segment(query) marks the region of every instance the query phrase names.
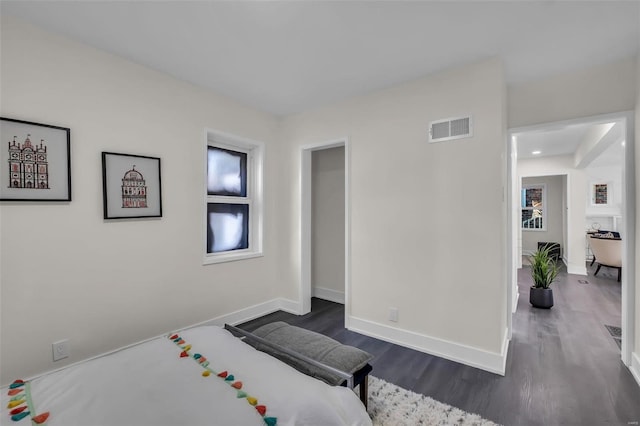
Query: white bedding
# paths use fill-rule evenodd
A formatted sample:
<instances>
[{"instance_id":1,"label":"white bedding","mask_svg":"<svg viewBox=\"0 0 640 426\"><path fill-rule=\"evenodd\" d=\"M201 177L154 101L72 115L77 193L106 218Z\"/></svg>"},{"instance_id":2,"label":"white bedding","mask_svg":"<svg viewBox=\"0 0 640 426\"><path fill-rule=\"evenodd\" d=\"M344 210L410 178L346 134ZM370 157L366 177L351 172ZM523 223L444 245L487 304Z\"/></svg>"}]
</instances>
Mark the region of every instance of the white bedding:
<instances>
[{"instance_id":1,"label":"white bedding","mask_svg":"<svg viewBox=\"0 0 640 426\"><path fill-rule=\"evenodd\" d=\"M191 357L179 357L182 349L167 337L160 338L99 358L37 378L30 382L31 394L36 415L45 412L51 413L46 426L103 426L164 425L168 426L229 425L265 425L264 419L246 397L238 397L238 390L230 385L238 381L242 382L241 391L258 400L257 404L266 406L265 418L275 417L278 425L371 425L370 420L361 402L352 390L342 387L333 387L303 374L242 342L220 327L203 326L178 333L191 348L188 352L192 356L197 353L205 357L209 363L208 368L217 373L225 371L234 376L234 381L227 381L215 375L203 376L205 368ZM11 397L7 395L8 389L3 387L0 425L30 425L29 416L17 422L11 420L7 406Z\"/></svg>"}]
</instances>

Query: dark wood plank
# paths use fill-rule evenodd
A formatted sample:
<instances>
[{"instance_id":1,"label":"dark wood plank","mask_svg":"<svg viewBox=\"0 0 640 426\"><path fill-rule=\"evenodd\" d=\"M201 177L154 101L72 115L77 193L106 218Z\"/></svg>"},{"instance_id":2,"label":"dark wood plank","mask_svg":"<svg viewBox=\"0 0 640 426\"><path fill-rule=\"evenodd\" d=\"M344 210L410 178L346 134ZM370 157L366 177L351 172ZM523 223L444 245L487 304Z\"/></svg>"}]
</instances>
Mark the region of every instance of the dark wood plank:
<instances>
[{"instance_id":1,"label":"dark wood plank","mask_svg":"<svg viewBox=\"0 0 640 426\"><path fill-rule=\"evenodd\" d=\"M615 270L601 269L597 277L593 276L594 267L589 267L589 277L570 275L563 270L553 286L555 305L551 310L535 309L528 302L528 290L531 283L528 267L519 271L519 300L517 313L514 317L514 331L507 360L506 373L504 377L349 331L344 328L344 309L342 305L313 298L311 313L301 316L277 312L240 325L249 331L273 321L282 321L325 334L343 343L358 347L374 355L372 375L505 425L573 425L628 424L640 421L640 388L620 359L620 350L604 325L620 326L621 291ZM589 284L581 284L578 280L586 280Z\"/></svg>"}]
</instances>

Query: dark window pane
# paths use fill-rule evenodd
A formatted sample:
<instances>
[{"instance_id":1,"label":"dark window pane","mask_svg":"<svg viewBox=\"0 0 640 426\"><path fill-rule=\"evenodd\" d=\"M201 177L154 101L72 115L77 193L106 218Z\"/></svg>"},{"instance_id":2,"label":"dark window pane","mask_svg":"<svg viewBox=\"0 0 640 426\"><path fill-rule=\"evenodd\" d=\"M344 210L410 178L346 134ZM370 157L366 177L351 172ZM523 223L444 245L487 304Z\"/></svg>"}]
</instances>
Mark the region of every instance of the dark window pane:
<instances>
[{"instance_id":1,"label":"dark window pane","mask_svg":"<svg viewBox=\"0 0 640 426\"><path fill-rule=\"evenodd\" d=\"M522 209L522 229L543 229L543 222L542 211L537 209Z\"/></svg>"},{"instance_id":2,"label":"dark window pane","mask_svg":"<svg viewBox=\"0 0 640 426\"><path fill-rule=\"evenodd\" d=\"M543 188L522 188L521 204L522 202L521 207L532 207L541 208L543 207L542 203L543 199Z\"/></svg>"},{"instance_id":3,"label":"dark window pane","mask_svg":"<svg viewBox=\"0 0 640 426\"><path fill-rule=\"evenodd\" d=\"M207 253L215 253L243 249L247 249L249 245L249 205L243 204L208 203L207 210Z\"/></svg>"},{"instance_id":4,"label":"dark window pane","mask_svg":"<svg viewBox=\"0 0 640 426\"><path fill-rule=\"evenodd\" d=\"M237 196L246 197L247 191L247 155L246 153L229 150L216 147L208 146L207 169L207 183L208 195Z\"/></svg>"}]
</instances>

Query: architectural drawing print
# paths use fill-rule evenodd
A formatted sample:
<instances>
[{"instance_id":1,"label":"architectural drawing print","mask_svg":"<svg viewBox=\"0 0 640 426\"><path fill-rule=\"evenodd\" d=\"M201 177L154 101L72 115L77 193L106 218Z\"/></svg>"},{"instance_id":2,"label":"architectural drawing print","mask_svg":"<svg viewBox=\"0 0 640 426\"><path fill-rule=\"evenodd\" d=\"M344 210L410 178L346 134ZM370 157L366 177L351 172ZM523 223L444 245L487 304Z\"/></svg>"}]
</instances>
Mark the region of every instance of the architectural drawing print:
<instances>
[{"instance_id":1,"label":"architectural drawing print","mask_svg":"<svg viewBox=\"0 0 640 426\"><path fill-rule=\"evenodd\" d=\"M147 187L143 176L139 171L135 170L135 165L133 165L132 169L126 172L122 180L122 208L147 208Z\"/></svg>"},{"instance_id":2,"label":"architectural drawing print","mask_svg":"<svg viewBox=\"0 0 640 426\"><path fill-rule=\"evenodd\" d=\"M16 142L17 136L14 136L12 142L8 142L9 164L9 188L32 189L49 189L49 174L47 158L47 148L44 144L45 140L41 139L40 144L33 146L30 139L31 135L28 133L22 145Z\"/></svg>"}]
</instances>

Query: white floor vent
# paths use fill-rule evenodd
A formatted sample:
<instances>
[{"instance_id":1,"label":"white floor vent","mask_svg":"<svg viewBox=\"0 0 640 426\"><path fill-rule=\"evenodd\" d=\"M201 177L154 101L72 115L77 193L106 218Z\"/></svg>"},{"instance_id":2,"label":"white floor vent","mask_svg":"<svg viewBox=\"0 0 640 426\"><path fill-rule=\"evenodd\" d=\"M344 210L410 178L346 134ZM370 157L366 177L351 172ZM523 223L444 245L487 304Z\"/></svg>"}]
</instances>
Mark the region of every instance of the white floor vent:
<instances>
[{"instance_id":1,"label":"white floor vent","mask_svg":"<svg viewBox=\"0 0 640 426\"><path fill-rule=\"evenodd\" d=\"M468 117L453 118L431 122L429 128L429 142L439 142L463 138L470 137L472 136L472 116L466 116Z\"/></svg>"}]
</instances>

